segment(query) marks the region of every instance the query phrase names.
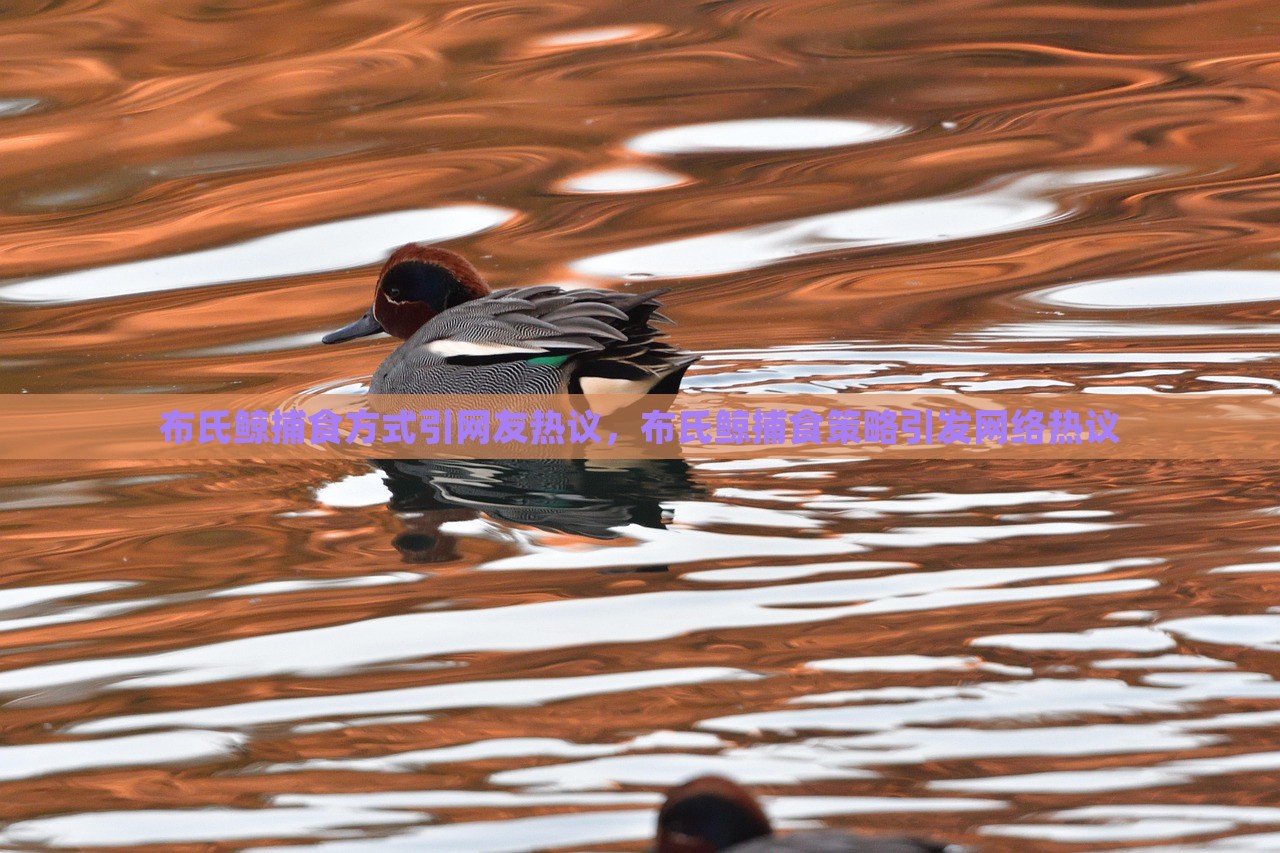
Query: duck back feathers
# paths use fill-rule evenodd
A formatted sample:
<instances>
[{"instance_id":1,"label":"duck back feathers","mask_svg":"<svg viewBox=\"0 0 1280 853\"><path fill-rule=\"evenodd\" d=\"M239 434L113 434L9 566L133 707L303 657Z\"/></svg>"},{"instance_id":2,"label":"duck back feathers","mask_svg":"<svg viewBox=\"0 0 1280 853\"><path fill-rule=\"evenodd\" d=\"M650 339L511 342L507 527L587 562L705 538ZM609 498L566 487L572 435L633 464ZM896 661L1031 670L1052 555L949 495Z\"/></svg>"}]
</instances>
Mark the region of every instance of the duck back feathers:
<instances>
[{"instance_id":1,"label":"duck back feathers","mask_svg":"<svg viewBox=\"0 0 1280 853\"><path fill-rule=\"evenodd\" d=\"M661 291L637 294L585 289L567 290L552 286L535 286L497 292L444 311L426 323L380 365L370 389L374 393L526 394L583 393L590 397L604 393L674 393L683 374L697 358L659 340L661 333L652 323L667 320L658 311Z\"/></svg>"}]
</instances>

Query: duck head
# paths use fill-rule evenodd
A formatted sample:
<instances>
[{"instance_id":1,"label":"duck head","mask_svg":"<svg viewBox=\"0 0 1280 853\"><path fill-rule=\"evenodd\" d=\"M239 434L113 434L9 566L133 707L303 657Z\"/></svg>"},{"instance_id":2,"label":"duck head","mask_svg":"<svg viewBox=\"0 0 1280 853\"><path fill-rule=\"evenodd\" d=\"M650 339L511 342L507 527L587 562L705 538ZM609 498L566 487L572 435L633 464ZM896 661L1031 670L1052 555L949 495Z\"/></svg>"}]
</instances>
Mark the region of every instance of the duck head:
<instances>
[{"instance_id":1,"label":"duck head","mask_svg":"<svg viewBox=\"0 0 1280 853\"><path fill-rule=\"evenodd\" d=\"M372 307L356 321L323 337L321 342L329 344L383 332L401 339L407 339L432 318L450 308L489 293L489 288L477 270L462 256L447 249L412 243L400 247L391 254L379 273Z\"/></svg>"},{"instance_id":2,"label":"duck head","mask_svg":"<svg viewBox=\"0 0 1280 853\"><path fill-rule=\"evenodd\" d=\"M702 776L671 790L659 813L657 837L653 853L713 853L753 839L772 835L772 829L766 816L754 797L738 784L719 776Z\"/></svg>"}]
</instances>

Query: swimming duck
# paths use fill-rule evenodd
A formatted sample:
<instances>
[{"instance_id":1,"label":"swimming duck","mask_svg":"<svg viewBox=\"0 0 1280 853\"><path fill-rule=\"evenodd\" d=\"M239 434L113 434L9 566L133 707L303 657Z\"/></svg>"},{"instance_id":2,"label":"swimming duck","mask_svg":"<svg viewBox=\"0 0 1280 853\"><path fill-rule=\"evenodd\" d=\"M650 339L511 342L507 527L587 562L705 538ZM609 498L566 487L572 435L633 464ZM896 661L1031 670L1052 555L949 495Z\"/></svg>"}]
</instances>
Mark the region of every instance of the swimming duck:
<instances>
[{"instance_id":1,"label":"swimming duck","mask_svg":"<svg viewBox=\"0 0 1280 853\"><path fill-rule=\"evenodd\" d=\"M881 838L858 836L837 831L804 832L780 837L774 836L770 822L757 801L741 786L723 777L710 775L700 777L671 790L659 813L657 836L653 853L797 853L943 853L945 846L907 838Z\"/></svg>"},{"instance_id":2,"label":"swimming duck","mask_svg":"<svg viewBox=\"0 0 1280 853\"><path fill-rule=\"evenodd\" d=\"M663 290L640 293L534 286L492 292L480 274L464 257L450 250L413 243L394 250L379 273L372 307L358 320L322 338L326 345L384 331L405 341L380 364L369 387L372 394L479 394L536 395L563 393L586 395L594 410L604 415L643 394L674 394L696 356L661 341L653 322L671 322L658 311Z\"/></svg>"}]
</instances>

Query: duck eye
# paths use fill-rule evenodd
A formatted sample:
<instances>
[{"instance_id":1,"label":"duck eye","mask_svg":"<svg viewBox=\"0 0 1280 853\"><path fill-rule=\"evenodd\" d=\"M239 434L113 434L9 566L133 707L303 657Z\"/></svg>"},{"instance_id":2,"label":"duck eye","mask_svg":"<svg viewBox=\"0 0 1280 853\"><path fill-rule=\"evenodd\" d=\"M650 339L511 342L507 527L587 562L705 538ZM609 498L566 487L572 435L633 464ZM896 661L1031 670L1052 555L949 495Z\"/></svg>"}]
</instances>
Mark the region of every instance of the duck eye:
<instances>
[{"instance_id":1,"label":"duck eye","mask_svg":"<svg viewBox=\"0 0 1280 853\"><path fill-rule=\"evenodd\" d=\"M400 288L390 288L387 292L389 297L394 300L399 301L401 294Z\"/></svg>"}]
</instances>

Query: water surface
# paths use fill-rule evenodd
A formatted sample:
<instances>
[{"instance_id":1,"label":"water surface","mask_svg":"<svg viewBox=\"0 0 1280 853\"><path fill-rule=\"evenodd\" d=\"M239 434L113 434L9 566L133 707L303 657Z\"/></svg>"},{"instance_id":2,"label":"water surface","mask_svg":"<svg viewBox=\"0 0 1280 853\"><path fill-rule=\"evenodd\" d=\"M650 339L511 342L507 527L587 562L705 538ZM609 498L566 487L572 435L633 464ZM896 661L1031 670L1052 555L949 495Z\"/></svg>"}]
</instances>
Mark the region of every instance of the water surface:
<instances>
[{"instance_id":1,"label":"water surface","mask_svg":"<svg viewBox=\"0 0 1280 853\"><path fill-rule=\"evenodd\" d=\"M662 788L702 772L721 772L759 789L780 825L922 832L992 850L1175 849L1265 850L1280 846L1280 555L1280 462L1216 462L1009 462L689 459L639 465L268 463L11 462L0 474L0 794L0 845L13 849L644 850ZM384 253L406 239L434 240L468 254L498 287L553 282L618 288L666 285L675 341L704 355L687 380L690 390L808 393L859 391L1277 392L1279 278L1276 183L1280 17L1262 0L1185 3L788 2L297 3L19 3L0 14L0 393L245 392L293 397L361 386L390 348L386 338L321 348L318 337L363 311Z\"/></svg>"}]
</instances>

